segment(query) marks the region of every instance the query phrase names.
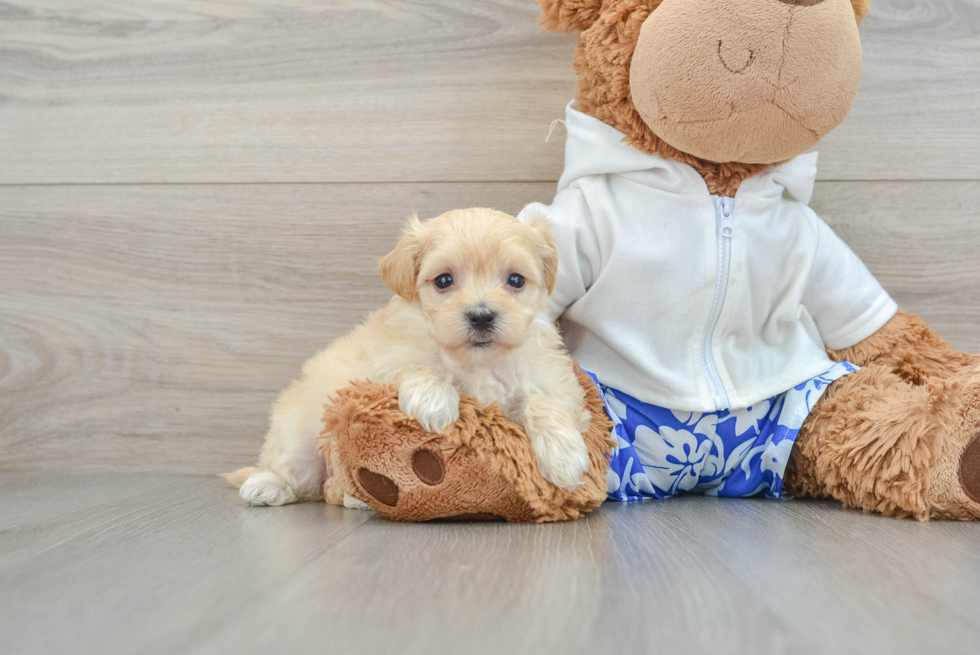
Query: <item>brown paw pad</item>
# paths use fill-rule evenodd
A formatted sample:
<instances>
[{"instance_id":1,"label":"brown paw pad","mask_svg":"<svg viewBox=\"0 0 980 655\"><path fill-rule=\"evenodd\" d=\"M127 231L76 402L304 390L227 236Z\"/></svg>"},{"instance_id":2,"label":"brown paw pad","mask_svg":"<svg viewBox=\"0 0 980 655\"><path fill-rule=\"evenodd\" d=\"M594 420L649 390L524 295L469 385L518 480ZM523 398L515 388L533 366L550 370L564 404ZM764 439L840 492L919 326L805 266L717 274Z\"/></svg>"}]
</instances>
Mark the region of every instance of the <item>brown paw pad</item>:
<instances>
[{"instance_id":1,"label":"brown paw pad","mask_svg":"<svg viewBox=\"0 0 980 655\"><path fill-rule=\"evenodd\" d=\"M412 466L415 474L425 485L434 486L439 484L444 480L445 474L445 468L442 459L435 453L427 449L420 449L415 452L412 457Z\"/></svg>"},{"instance_id":2,"label":"brown paw pad","mask_svg":"<svg viewBox=\"0 0 980 655\"><path fill-rule=\"evenodd\" d=\"M966 495L976 502L980 502L980 432L968 442L961 455L959 466L959 475L960 483Z\"/></svg>"},{"instance_id":3,"label":"brown paw pad","mask_svg":"<svg viewBox=\"0 0 980 655\"><path fill-rule=\"evenodd\" d=\"M357 478L362 488L379 502L385 505L393 507L397 506L399 495L399 489L392 479L364 468L359 468L357 472Z\"/></svg>"}]
</instances>

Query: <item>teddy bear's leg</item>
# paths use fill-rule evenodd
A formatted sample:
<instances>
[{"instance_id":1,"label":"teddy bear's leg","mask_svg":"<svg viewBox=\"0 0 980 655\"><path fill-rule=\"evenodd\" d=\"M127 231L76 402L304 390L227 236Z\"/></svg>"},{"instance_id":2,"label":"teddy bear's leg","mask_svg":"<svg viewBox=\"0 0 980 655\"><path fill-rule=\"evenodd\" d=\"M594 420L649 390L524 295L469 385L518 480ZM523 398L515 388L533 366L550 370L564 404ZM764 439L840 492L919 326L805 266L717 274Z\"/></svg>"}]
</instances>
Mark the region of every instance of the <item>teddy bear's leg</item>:
<instances>
[{"instance_id":1,"label":"teddy bear's leg","mask_svg":"<svg viewBox=\"0 0 980 655\"><path fill-rule=\"evenodd\" d=\"M787 472L786 489L789 495L831 496L850 506L898 517L939 518L968 520L980 518L980 421L980 367L975 356L955 351L918 317L902 313L880 332L859 345L864 352L851 352L847 358L862 365L862 369L834 382L814 408L800 432ZM898 328L894 334L887 334L890 327Z\"/></svg>"},{"instance_id":2,"label":"teddy bear's leg","mask_svg":"<svg viewBox=\"0 0 980 655\"><path fill-rule=\"evenodd\" d=\"M331 474L324 489L326 501L352 508L370 508L388 518L401 521L420 521L449 518L468 520L502 519L513 521L532 521L537 518L531 505L520 496L514 484L498 473L473 448L460 446L459 441L428 432L397 410L396 400L379 410L377 398L385 399L388 392L384 387L375 386L362 391L363 397L350 395L348 405L362 403L367 408L363 415L350 419L347 412L333 412L346 422L323 444L322 451L329 461L328 469ZM461 406L465 419L448 431L455 433L464 427L468 433L478 431L481 421L476 415L478 402L468 398Z\"/></svg>"}]
</instances>

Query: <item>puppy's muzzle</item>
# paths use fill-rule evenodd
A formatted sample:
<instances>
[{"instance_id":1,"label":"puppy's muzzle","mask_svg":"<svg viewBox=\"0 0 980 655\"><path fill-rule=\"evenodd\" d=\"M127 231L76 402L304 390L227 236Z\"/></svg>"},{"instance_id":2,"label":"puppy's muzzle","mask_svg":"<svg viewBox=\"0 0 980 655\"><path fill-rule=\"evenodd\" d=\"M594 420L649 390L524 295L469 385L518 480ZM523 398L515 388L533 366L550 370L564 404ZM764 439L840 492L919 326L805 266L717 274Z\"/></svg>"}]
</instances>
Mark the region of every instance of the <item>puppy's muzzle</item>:
<instances>
[{"instance_id":1,"label":"puppy's muzzle","mask_svg":"<svg viewBox=\"0 0 980 655\"><path fill-rule=\"evenodd\" d=\"M465 315L472 332L478 335L487 335L495 330L498 313L485 307L479 307L467 311Z\"/></svg>"}]
</instances>

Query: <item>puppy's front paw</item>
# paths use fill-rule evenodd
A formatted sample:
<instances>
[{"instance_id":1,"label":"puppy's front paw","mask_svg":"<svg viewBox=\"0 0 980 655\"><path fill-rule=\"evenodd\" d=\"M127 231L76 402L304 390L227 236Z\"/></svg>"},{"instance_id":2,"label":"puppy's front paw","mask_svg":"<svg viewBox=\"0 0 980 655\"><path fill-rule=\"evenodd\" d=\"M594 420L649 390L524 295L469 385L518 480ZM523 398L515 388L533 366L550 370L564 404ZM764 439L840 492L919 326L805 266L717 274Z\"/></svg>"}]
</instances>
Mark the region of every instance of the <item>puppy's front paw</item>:
<instances>
[{"instance_id":1,"label":"puppy's front paw","mask_svg":"<svg viewBox=\"0 0 980 655\"><path fill-rule=\"evenodd\" d=\"M570 428L556 428L543 433L529 427L527 432L540 472L547 480L564 489L570 490L582 485L581 479L589 465L589 454L582 434Z\"/></svg>"},{"instance_id":2,"label":"puppy's front paw","mask_svg":"<svg viewBox=\"0 0 980 655\"><path fill-rule=\"evenodd\" d=\"M544 395L531 395L526 398L521 413L521 421L536 457L540 472L548 480L557 486L566 489L573 489L581 485L581 479L589 465L589 453L583 435L578 428L582 418L581 408L574 408L575 403L565 403Z\"/></svg>"},{"instance_id":3,"label":"puppy's front paw","mask_svg":"<svg viewBox=\"0 0 980 655\"><path fill-rule=\"evenodd\" d=\"M427 432L440 433L459 418L459 394L452 385L434 378L414 378L403 382L399 388L399 407L402 412L418 421Z\"/></svg>"}]
</instances>

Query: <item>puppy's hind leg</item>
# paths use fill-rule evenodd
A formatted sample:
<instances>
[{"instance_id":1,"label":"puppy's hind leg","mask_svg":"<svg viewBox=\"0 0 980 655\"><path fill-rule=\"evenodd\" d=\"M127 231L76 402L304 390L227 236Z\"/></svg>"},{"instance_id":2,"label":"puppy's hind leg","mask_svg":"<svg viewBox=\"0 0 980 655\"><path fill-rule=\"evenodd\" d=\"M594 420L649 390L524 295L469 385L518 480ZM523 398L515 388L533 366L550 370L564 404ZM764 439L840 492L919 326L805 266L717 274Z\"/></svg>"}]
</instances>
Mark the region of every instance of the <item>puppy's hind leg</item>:
<instances>
[{"instance_id":1,"label":"puppy's hind leg","mask_svg":"<svg viewBox=\"0 0 980 655\"><path fill-rule=\"evenodd\" d=\"M321 428L322 403L314 401L318 394L303 382L296 382L284 391L274 407L270 427L259 460L259 468L250 473L240 486L240 496L251 505L277 506L295 502L323 499L323 486L326 479L326 464L322 455L317 452L316 444Z\"/></svg>"},{"instance_id":2,"label":"puppy's hind leg","mask_svg":"<svg viewBox=\"0 0 980 655\"><path fill-rule=\"evenodd\" d=\"M296 502L297 496L294 490L281 478L271 471L259 470L248 478L241 487L239 493L242 499L254 506L278 506Z\"/></svg>"},{"instance_id":3,"label":"puppy's hind leg","mask_svg":"<svg viewBox=\"0 0 980 655\"><path fill-rule=\"evenodd\" d=\"M295 501L295 494L285 482L274 473L255 467L245 467L232 472L219 475L233 487L240 489L239 495L253 506L276 506L290 503Z\"/></svg>"},{"instance_id":4,"label":"puppy's hind leg","mask_svg":"<svg viewBox=\"0 0 980 655\"><path fill-rule=\"evenodd\" d=\"M239 490L238 494L251 505L282 505L293 502L293 494L288 485L277 474L252 466L246 466L230 473L221 473L221 479Z\"/></svg>"},{"instance_id":5,"label":"puppy's hind leg","mask_svg":"<svg viewBox=\"0 0 980 655\"><path fill-rule=\"evenodd\" d=\"M251 505L284 505L295 500L294 495L288 485L277 474L251 466L246 466L230 473L222 473L221 478L230 485L241 490L237 493Z\"/></svg>"}]
</instances>

